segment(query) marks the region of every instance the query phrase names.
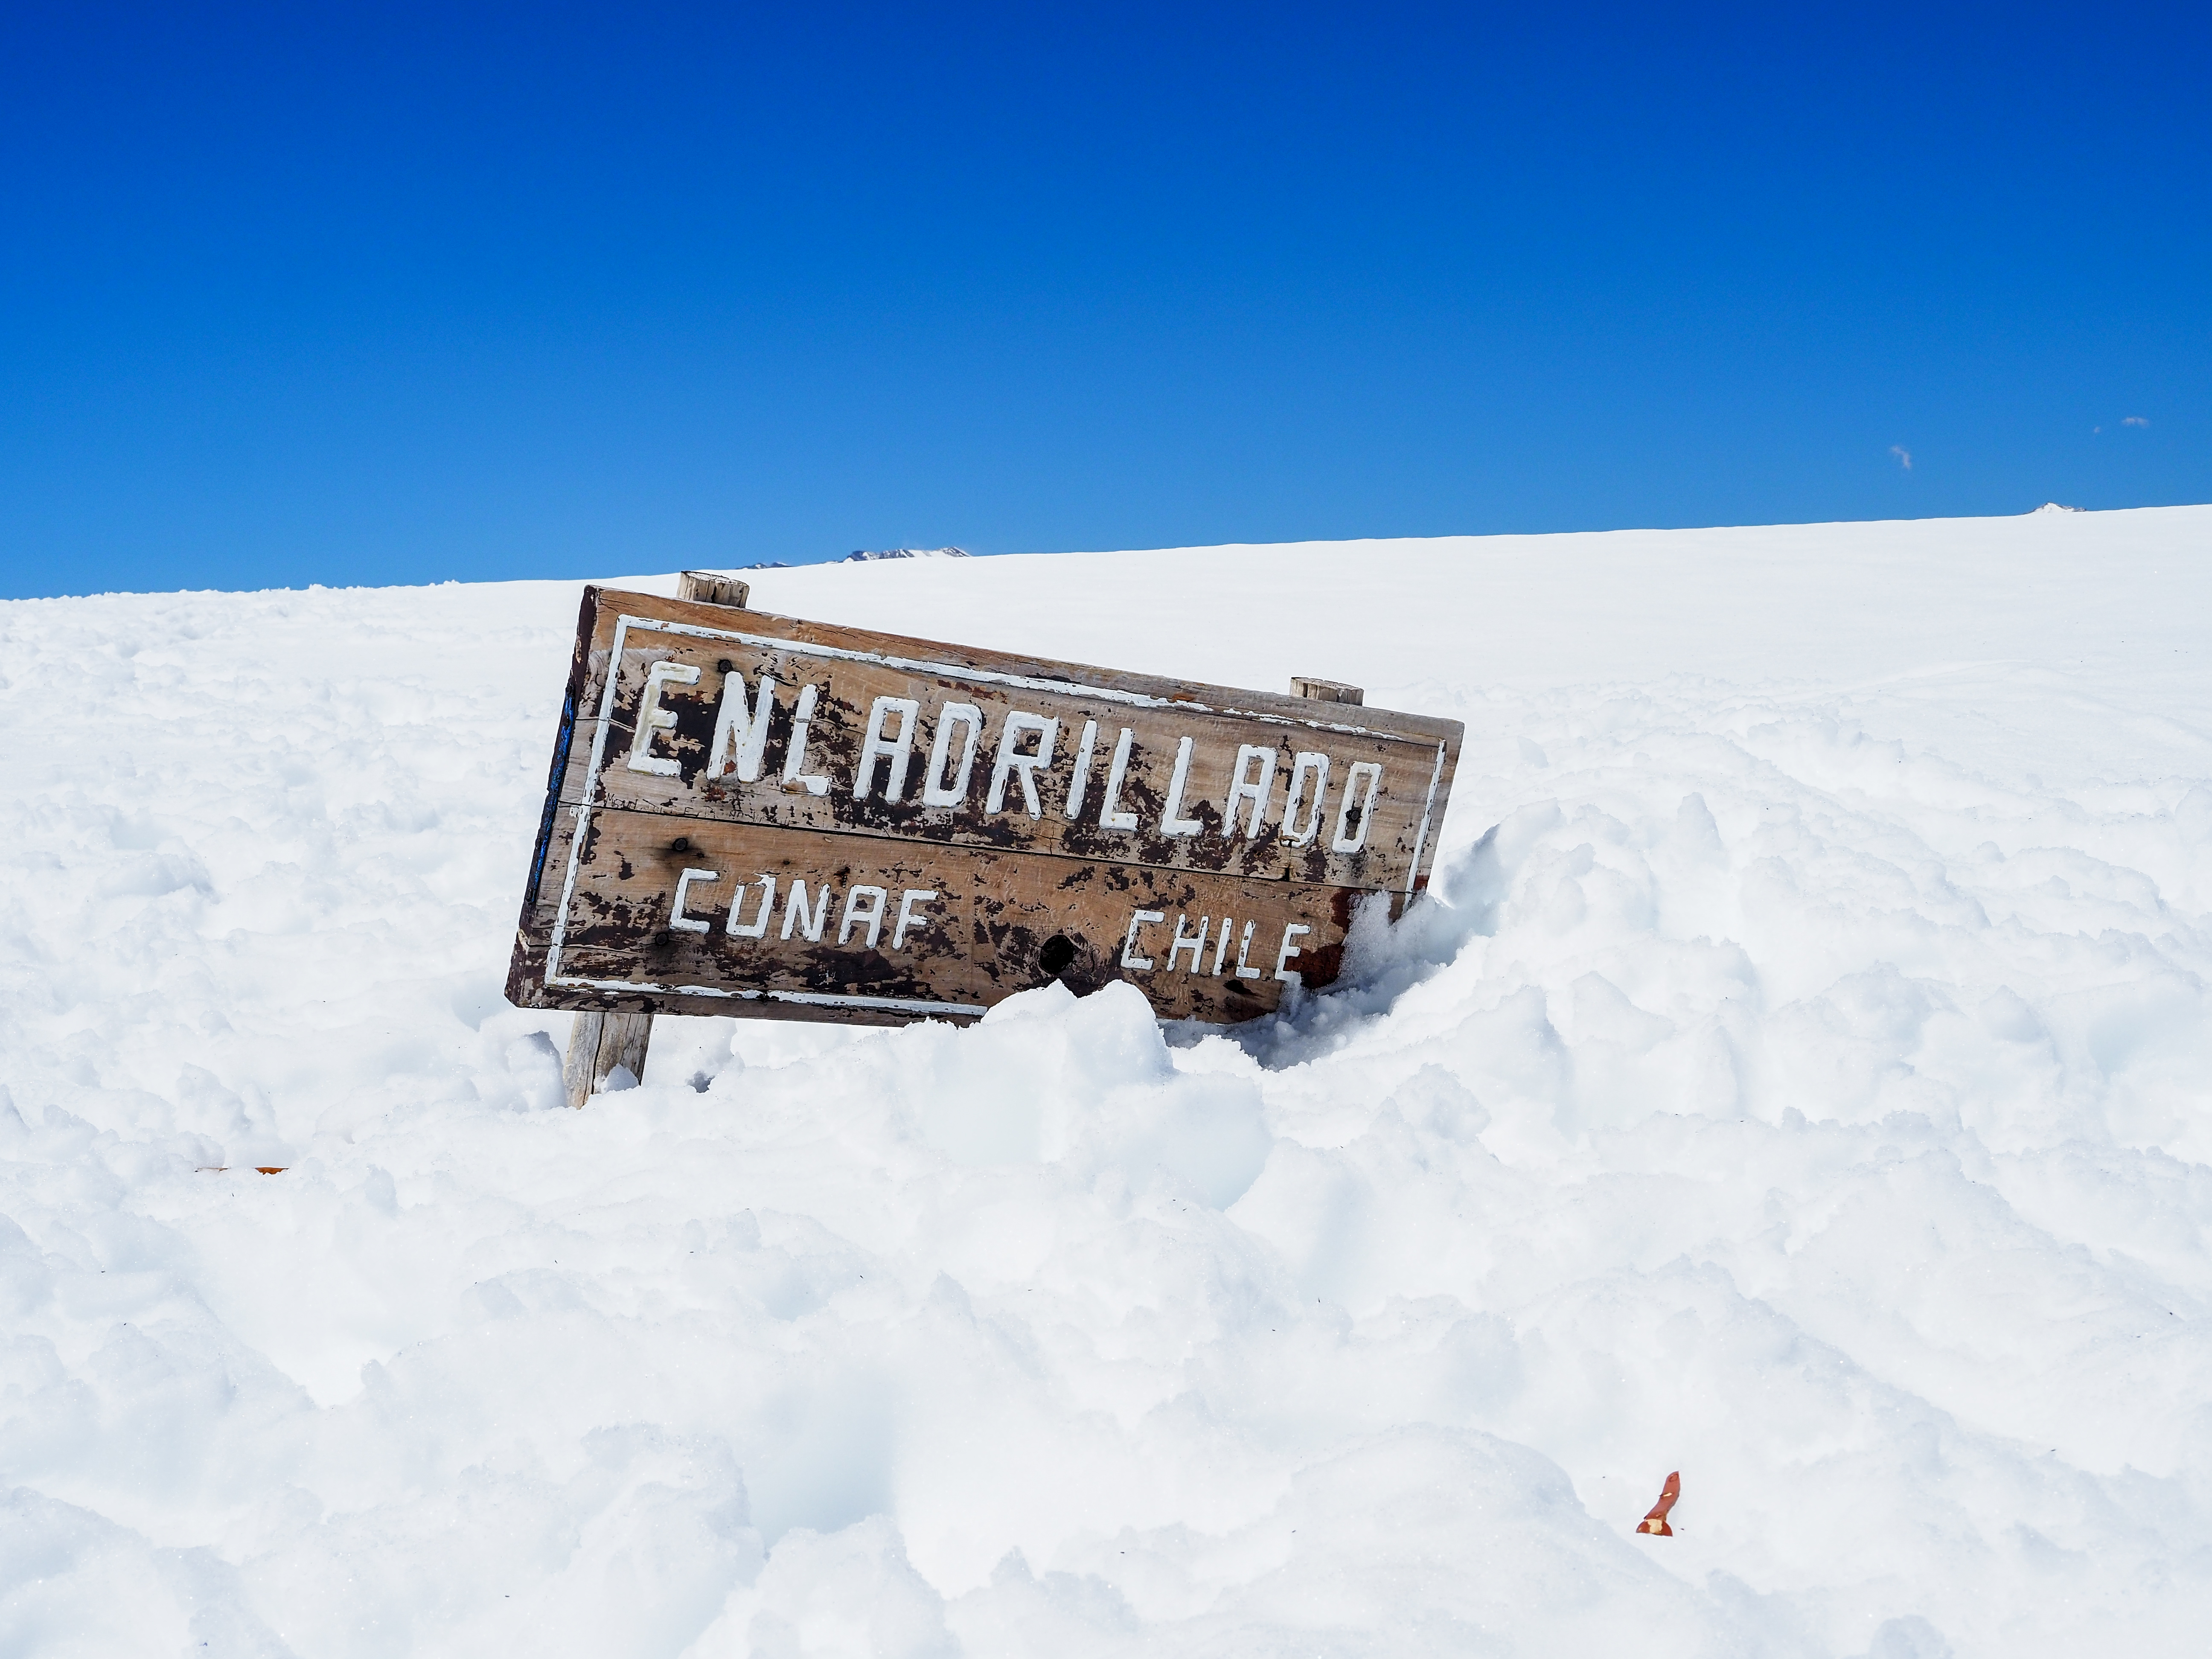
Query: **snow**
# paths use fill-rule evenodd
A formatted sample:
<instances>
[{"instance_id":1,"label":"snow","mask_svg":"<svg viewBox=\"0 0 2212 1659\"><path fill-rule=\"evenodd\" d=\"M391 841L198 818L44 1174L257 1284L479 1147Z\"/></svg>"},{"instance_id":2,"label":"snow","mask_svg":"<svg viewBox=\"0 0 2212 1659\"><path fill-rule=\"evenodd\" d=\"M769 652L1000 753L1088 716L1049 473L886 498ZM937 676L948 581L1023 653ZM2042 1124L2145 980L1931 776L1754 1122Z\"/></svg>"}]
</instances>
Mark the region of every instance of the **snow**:
<instances>
[{"instance_id":1,"label":"snow","mask_svg":"<svg viewBox=\"0 0 2212 1659\"><path fill-rule=\"evenodd\" d=\"M1185 550L760 571L759 607L1235 684L1321 673L1469 727L1431 906L1358 944L1353 981L1285 1020L1225 1036L1158 1027L1133 991L1017 998L975 1028L880 1032L663 1020L641 1087L560 1107L561 1017L518 1013L499 994L575 615L573 584L92 598L0 605L0 1653L786 1655L2051 1654L2196 1652L2212 1604L2212 508L1966 521ZM1632 1530L1677 1468L1675 1538Z\"/></svg>"}]
</instances>

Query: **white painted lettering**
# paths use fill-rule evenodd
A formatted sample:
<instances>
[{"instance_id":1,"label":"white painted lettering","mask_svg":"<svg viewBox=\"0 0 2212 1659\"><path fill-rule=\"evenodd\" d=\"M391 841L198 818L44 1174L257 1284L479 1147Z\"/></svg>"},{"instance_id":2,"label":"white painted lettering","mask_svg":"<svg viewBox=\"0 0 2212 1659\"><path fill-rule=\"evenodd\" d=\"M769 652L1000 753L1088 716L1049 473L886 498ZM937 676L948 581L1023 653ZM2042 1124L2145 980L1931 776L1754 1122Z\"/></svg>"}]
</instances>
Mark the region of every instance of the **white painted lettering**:
<instances>
[{"instance_id":1,"label":"white painted lettering","mask_svg":"<svg viewBox=\"0 0 2212 1659\"><path fill-rule=\"evenodd\" d=\"M1281 824L1282 840L1289 846L1309 846L1316 836L1322 819L1323 801L1327 793L1330 764L1327 754L1303 750L1295 756ZM1309 775L1313 779L1313 796L1310 815L1302 827L1297 822Z\"/></svg>"},{"instance_id":2,"label":"white painted lettering","mask_svg":"<svg viewBox=\"0 0 2212 1659\"><path fill-rule=\"evenodd\" d=\"M771 675L763 672L750 716L746 708L744 679L740 673L726 674L705 778L715 780L733 771L741 781L751 782L758 780L777 684Z\"/></svg>"},{"instance_id":3,"label":"white painted lettering","mask_svg":"<svg viewBox=\"0 0 2212 1659\"><path fill-rule=\"evenodd\" d=\"M856 926L865 923L867 929L866 945L872 950L877 945L888 898L887 890L879 886L860 884L849 890L837 942L842 946L848 941ZM865 910L860 908L864 898L869 902Z\"/></svg>"},{"instance_id":4,"label":"white painted lettering","mask_svg":"<svg viewBox=\"0 0 2212 1659\"><path fill-rule=\"evenodd\" d=\"M987 802L988 811L1001 811L1009 775L1018 775L1027 811L1033 820L1042 817L1042 809L1033 775L1038 768L1050 766L1059 721L1018 710L1011 710L1006 714ZM1021 734L1030 732L1040 734L1036 752L1026 755L1017 753L1015 746Z\"/></svg>"},{"instance_id":5,"label":"white painted lettering","mask_svg":"<svg viewBox=\"0 0 2212 1659\"><path fill-rule=\"evenodd\" d=\"M1186 939L1183 929L1186 916L1178 912L1175 935L1167 961L1168 971L1174 971L1177 955L1187 948L1191 953L1190 964L1182 971L1188 973L1200 970L1208 933L1208 918L1202 916L1200 927L1196 935Z\"/></svg>"},{"instance_id":6,"label":"white painted lettering","mask_svg":"<svg viewBox=\"0 0 2212 1659\"><path fill-rule=\"evenodd\" d=\"M1248 799L1252 803L1246 837L1256 837L1261 827L1272 787L1277 757L1274 748L1244 744L1239 747L1231 788L1224 805L1224 837L1234 836L1240 814L1240 800ZM1259 773L1256 780L1250 775L1254 763L1258 763Z\"/></svg>"},{"instance_id":7,"label":"white painted lettering","mask_svg":"<svg viewBox=\"0 0 2212 1659\"><path fill-rule=\"evenodd\" d=\"M1136 812L1120 808L1120 799L1132 752L1133 734L1132 728L1121 727L1110 762L1099 821L1102 830L1132 831L1139 826Z\"/></svg>"},{"instance_id":8,"label":"white painted lettering","mask_svg":"<svg viewBox=\"0 0 2212 1659\"><path fill-rule=\"evenodd\" d=\"M694 884L711 884L720 880L719 872L699 868L687 868L680 874L672 901L670 925L675 930L706 933L711 932L711 925L708 921L692 918L685 914L689 890Z\"/></svg>"},{"instance_id":9,"label":"white painted lettering","mask_svg":"<svg viewBox=\"0 0 2212 1659\"><path fill-rule=\"evenodd\" d=\"M782 781L785 788L802 787L811 795L820 797L829 793L830 781L826 775L803 773L805 753L811 718L817 702L817 688L811 684L801 686L794 712L793 726L782 774ZM787 928L784 937L789 937Z\"/></svg>"},{"instance_id":10,"label":"white painted lettering","mask_svg":"<svg viewBox=\"0 0 2212 1659\"><path fill-rule=\"evenodd\" d=\"M1233 925L1231 918L1224 917L1218 934L1212 971L1215 976L1222 975Z\"/></svg>"},{"instance_id":11,"label":"white painted lettering","mask_svg":"<svg viewBox=\"0 0 2212 1659\"><path fill-rule=\"evenodd\" d=\"M818 904L809 912L807 883L803 878L793 881L787 895L781 939L787 940L792 938L795 921L809 942L820 942L834 896L825 882L818 890Z\"/></svg>"},{"instance_id":12,"label":"white painted lettering","mask_svg":"<svg viewBox=\"0 0 2212 1659\"><path fill-rule=\"evenodd\" d=\"M878 759L890 763L884 799L896 803L902 791L919 712L918 700L885 696L873 700L853 789L854 799L866 800L870 794ZM900 730L895 740L885 737L884 729L888 714L900 715Z\"/></svg>"},{"instance_id":13,"label":"white painted lettering","mask_svg":"<svg viewBox=\"0 0 2212 1659\"><path fill-rule=\"evenodd\" d=\"M906 890L902 894L893 935L892 949L896 951L902 948L905 937L910 929L918 929L927 926L934 919L921 914L921 907L938 899L941 896L935 890Z\"/></svg>"},{"instance_id":14,"label":"white painted lettering","mask_svg":"<svg viewBox=\"0 0 2212 1659\"><path fill-rule=\"evenodd\" d=\"M1084 726L1067 797L1064 808L1064 817L1070 822L1078 820L1086 796L1090 772L1093 763L1098 727L1096 720L1086 720Z\"/></svg>"},{"instance_id":15,"label":"white painted lettering","mask_svg":"<svg viewBox=\"0 0 2212 1659\"><path fill-rule=\"evenodd\" d=\"M1382 769L1379 763L1364 762L1352 764L1347 772L1343 800L1339 811L1330 851L1339 854L1357 853L1363 847L1370 827ZM1364 777L1366 786L1363 801L1360 798L1360 786Z\"/></svg>"},{"instance_id":16,"label":"white painted lettering","mask_svg":"<svg viewBox=\"0 0 2212 1659\"><path fill-rule=\"evenodd\" d=\"M983 718L979 708L969 703L946 703L938 712L932 750L923 781L921 799L924 805L936 807L961 806L965 801ZM957 725L963 732L956 778L948 782L945 775L950 757L951 732Z\"/></svg>"},{"instance_id":17,"label":"white painted lettering","mask_svg":"<svg viewBox=\"0 0 2212 1659\"><path fill-rule=\"evenodd\" d=\"M677 726L677 714L659 706L660 691L665 684L696 684L700 678L699 667L664 659L649 666L641 696L636 724L628 762L629 769L659 775L676 775L680 765L675 758L653 755L651 747L659 733Z\"/></svg>"},{"instance_id":18,"label":"white painted lettering","mask_svg":"<svg viewBox=\"0 0 2212 1659\"><path fill-rule=\"evenodd\" d=\"M1274 975L1275 979L1296 984L1303 984L1302 975L1295 970L1288 970L1285 965L1291 956L1303 954L1302 947L1296 947L1292 942L1295 938L1310 933L1312 930L1307 925L1291 923L1285 927L1276 961Z\"/></svg>"},{"instance_id":19,"label":"white painted lettering","mask_svg":"<svg viewBox=\"0 0 2212 1659\"><path fill-rule=\"evenodd\" d=\"M1141 928L1146 922L1156 922L1164 920L1164 914L1159 911L1139 909L1133 913L1125 939L1125 948L1121 958L1121 966L1139 969L1151 969L1154 965L1152 959L1135 956L1137 938Z\"/></svg>"},{"instance_id":20,"label":"white painted lettering","mask_svg":"<svg viewBox=\"0 0 2212 1659\"><path fill-rule=\"evenodd\" d=\"M777 878L764 872L759 878L763 892L757 916L752 924L741 925L738 918L743 907L743 890L732 904L726 926L726 932L732 936L760 939L766 937L778 884ZM788 927L784 936L788 937Z\"/></svg>"},{"instance_id":21,"label":"white painted lettering","mask_svg":"<svg viewBox=\"0 0 2212 1659\"><path fill-rule=\"evenodd\" d=\"M1235 973L1237 977L1244 979L1258 979L1263 977L1262 970L1248 966L1248 957L1256 923L1249 921L1244 926L1239 942Z\"/></svg>"},{"instance_id":22,"label":"white painted lettering","mask_svg":"<svg viewBox=\"0 0 2212 1659\"><path fill-rule=\"evenodd\" d=\"M1163 814L1160 831L1164 835L1175 837L1193 836L1200 834L1203 825L1198 819L1179 817L1184 799L1195 741L1187 735L1180 739L1168 798Z\"/></svg>"}]
</instances>

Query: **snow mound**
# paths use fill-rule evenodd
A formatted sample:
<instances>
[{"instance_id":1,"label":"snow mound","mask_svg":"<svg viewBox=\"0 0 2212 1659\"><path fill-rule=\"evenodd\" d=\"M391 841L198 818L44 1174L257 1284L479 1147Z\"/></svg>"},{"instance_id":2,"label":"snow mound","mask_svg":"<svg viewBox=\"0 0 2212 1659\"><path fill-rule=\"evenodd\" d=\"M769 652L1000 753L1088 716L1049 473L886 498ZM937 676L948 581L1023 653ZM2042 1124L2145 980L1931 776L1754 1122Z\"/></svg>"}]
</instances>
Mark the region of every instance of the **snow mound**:
<instances>
[{"instance_id":1,"label":"snow mound","mask_svg":"<svg viewBox=\"0 0 2212 1659\"><path fill-rule=\"evenodd\" d=\"M0 605L0 1653L653 1655L1750 1654L1881 1658L2197 1650L2212 1600L2212 509L1921 524L1202 550L761 572L754 602L791 613L1263 687L1321 672L1469 726L1432 897L1395 928L1362 923L1342 988L1233 1034L1161 1029L1133 991L1027 994L967 1030L661 1022L643 1083L571 1114L559 1103L562 1018L515 1012L499 995L574 624L573 585L124 597ZM1674 1538L1633 1531L1675 1468Z\"/></svg>"}]
</instances>

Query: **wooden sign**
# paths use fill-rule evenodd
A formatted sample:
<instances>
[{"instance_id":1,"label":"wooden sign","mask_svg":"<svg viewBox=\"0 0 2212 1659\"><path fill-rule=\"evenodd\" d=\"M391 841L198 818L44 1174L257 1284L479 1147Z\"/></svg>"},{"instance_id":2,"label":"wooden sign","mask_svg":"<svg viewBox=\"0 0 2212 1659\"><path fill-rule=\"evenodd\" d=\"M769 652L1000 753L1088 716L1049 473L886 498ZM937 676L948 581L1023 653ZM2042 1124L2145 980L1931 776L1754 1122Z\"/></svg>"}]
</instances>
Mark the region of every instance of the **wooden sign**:
<instances>
[{"instance_id":1,"label":"wooden sign","mask_svg":"<svg viewBox=\"0 0 2212 1659\"><path fill-rule=\"evenodd\" d=\"M1463 732L1459 723L1337 702L1188 684L592 586L586 589L546 805L522 911L507 994L518 1006L893 1023L928 1017L972 1018L1003 998L1057 979L1079 993L1121 978L1141 988L1163 1018L1236 1022L1273 1010L1289 986L1333 981L1357 902L1401 908L1424 886Z\"/></svg>"}]
</instances>

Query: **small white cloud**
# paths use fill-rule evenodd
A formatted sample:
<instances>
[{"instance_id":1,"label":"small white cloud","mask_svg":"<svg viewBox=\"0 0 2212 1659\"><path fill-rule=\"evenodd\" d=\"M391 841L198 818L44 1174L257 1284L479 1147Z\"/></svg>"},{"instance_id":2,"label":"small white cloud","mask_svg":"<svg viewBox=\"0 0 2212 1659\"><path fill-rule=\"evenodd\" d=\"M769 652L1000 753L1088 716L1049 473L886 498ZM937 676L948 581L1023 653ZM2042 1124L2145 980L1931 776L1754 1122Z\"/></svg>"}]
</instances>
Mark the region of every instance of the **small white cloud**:
<instances>
[{"instance_id":1,"label":"small white cloud","mask_svg":"<svg viewBox=\"0 0 2212 1659\"><path fill-rule=\"evenodd\" d=\"M2130 427L2141 428L2147 428L2149 423L2147 418L2133 416L2122 418L2120 424L2124 427Z\"/></svg>"},{"instance_id":2,"label":"small white cloud","mask_svg":"<svg viewBox=\"0 0 2212 1659\"><path fill-rule=\"evenodd\" d=\"M1910 471L1912 468L1913 464L1911 453L1900 446L1892 445L1888 452L1897 458L1902 469Z\"/></svg>"}]
</instances>

